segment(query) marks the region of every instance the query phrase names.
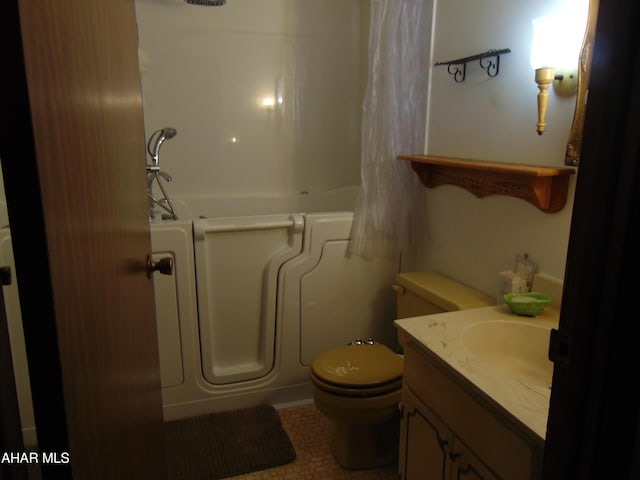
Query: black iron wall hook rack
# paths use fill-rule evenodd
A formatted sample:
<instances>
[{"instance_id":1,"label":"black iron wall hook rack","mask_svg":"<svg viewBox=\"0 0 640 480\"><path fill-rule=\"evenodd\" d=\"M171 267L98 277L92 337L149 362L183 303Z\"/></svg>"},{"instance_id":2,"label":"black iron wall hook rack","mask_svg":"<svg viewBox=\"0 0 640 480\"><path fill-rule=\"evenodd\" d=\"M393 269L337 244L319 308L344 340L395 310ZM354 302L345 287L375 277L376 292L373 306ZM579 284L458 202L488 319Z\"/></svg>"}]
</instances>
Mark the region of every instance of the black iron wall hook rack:
<instances>
[{"instance_id":1,"label":"black iron wall hook rack","mask_svg":"<svg viewBox=\"0 0 640 480\"><path fill-rule=\"evenodd\" d=\"M454 60L443 62L436 62L435 66L448 65L448 73L453 76L456 83L460 83L465 80L466 72L466 63L478 60L481 68L486 70L488 76L492 78L499 74L500 56L501 55L512 52L507 48L505 49L491 50L478 54Z\"/></svg>"}]
</instances>

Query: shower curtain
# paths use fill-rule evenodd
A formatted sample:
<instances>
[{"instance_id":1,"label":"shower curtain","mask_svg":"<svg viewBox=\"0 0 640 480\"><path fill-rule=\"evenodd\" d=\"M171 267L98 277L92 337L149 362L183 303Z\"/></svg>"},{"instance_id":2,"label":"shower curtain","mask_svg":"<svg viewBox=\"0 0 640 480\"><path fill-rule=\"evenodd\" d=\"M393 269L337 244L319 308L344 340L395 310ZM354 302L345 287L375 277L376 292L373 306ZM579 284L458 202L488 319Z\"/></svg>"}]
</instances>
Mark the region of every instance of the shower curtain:
<instances>
[{"instance_id":1,"label":"shower curtain","mask_svg":"<svg viewBox=\"0 0 640 480\"><path fill-rule=\"evenodd\" d=\"M355 210L351 235L350 252L365 258L393 255L412 250L426 237L427 229L424 207L424 189L408 162L396 160L398 154L420 153L424 152L431 28L433 0L371 0L371 21L369 41L369 56L368 79L363 108L361 143L361 190Z\"/></svg>"}]
</instances>

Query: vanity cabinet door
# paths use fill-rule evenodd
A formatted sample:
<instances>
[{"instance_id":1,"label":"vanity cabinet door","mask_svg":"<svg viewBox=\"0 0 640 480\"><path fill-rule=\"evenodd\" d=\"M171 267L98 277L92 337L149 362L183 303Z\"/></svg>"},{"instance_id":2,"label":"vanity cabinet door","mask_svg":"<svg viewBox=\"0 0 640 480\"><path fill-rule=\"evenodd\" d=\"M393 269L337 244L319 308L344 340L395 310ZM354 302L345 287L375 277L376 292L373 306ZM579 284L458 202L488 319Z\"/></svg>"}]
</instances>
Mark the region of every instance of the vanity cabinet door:
<instances>
[{"instance_id":1,"label":"vanity cabinet door","mask_svg":"<svg viewBox=\"0 0 640 480\"><path fill-rule=\"evenodd\" d=\"M448 480L450 475L449 454L453 439L452 433L434 416L432 412L413 395L409 388L405 386L403 393L403 409L401 426L399 470L401 480Z\"/></svg>"},{"instance_id":2,"label":"vanity cabinet door","mask_svg":"<svg viewBox=\"0 0 640 480\"><path fill-rule=\"evenodd\" d=\"M440 362L424 349L411 341L406 343L404 348L403 399L407 411L404 415L402 428L410 430L403 440L410 443L414 440L411 434L409 405L416 405L423 418L439 433L441 440L455 439L455 444L450 441L446 442L446 451L450 465L444 468L446 477L442 477L437 470L417 478L430 480L444 478L448 480L471 479L539 480L543 442L526 435L522 430L502 415L497 408L480 397L459 378L442 367ZM405 471L412 472L414 460L419 465L418 472L423 472L425 463L431 465L435 450L430 449L429 458L424 458L426 450L423 446L420 452L413 454L414 450L410 445Z\"/></svg>"},{"instance_id":3,"label":"vanity cabinet door","mask_svg":"<svg viewBox=\"0 0 640 480\"><path fill-rule=\"evenodd\" d=\"M403 411L401 428L399 472L401 480L496 480L500 479L491 470L446 427L431 410L414 395L409 387L405 386L403 393Z\"/></svg>"},{"instance_id":4,"label":"vanity cabinet door","mask_svg":"<svg viewBox=\"0 0 640 480\"><path fill-rule=\"evenodd\" d=\"M494 473L470 450L461 442L455 437L450 455L452 462L452 474L451 478L454 480L497 480L500 478Z\"/></svg>"}]
</instances>

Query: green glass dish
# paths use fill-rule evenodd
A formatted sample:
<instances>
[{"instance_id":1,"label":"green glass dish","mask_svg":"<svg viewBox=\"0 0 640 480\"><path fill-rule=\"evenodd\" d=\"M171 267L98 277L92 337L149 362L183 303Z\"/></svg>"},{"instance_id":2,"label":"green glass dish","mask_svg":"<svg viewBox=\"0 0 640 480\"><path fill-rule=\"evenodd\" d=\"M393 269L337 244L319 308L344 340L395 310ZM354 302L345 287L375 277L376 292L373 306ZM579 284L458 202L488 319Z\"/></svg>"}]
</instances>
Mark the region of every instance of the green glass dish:
<instances>
[{"instance_id":1,"label":"green glass dish","mask_svg":"<svg viewBox=\"0 0 640 480\"><path fill-rule=\"evenodd\" d=\"M536 316L542 313L546 306L550 304L551 298L544 294L536 292L529 292L527 293L508 293L503 296L505 302L514 314L525 316Z\"/></svg>"}]
</instances>

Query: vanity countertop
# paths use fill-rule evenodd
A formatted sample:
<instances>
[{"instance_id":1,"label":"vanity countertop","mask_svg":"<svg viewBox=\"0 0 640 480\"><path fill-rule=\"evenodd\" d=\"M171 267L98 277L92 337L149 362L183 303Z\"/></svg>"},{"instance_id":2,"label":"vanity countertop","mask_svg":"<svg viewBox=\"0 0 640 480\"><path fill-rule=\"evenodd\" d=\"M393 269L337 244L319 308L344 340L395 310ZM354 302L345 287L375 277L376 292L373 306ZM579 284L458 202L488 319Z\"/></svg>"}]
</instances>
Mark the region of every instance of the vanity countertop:
<instances>
[{"instance_id":1,"label":"vanity countertop","mask_svg":"<svg viewBox=\"0 0 640 480\"><path fill-rule=\"evenodd\" d=\"M550 395L550 388L528 383L519 378L501 373L469 352L462 340L463 334L468 327L480 323L493 321L522 322L550 329L558 327L559 313L556 309L548 307L538 317L523 317L512 314L507 305L497 306L400 319L393 322L400 329L398 338L407 340L407 335L440 359L442 364L464 378L502 408L543 440L545 439Z\"/></svg>"}]
</instances>

